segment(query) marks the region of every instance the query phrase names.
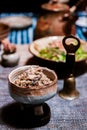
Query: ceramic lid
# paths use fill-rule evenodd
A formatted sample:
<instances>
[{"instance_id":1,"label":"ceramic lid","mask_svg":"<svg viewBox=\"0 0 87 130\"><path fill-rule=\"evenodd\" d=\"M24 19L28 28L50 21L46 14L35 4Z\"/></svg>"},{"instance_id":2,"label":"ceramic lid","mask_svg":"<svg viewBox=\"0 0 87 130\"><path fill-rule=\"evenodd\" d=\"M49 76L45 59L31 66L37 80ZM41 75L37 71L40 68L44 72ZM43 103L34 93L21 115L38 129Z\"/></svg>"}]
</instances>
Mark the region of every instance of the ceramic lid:
<instances>
[{"instance_id":1,"label":"ceramic lid","mask_svg":"<svg viewBox=\"0 0 87 130\"><path fill-rule=\"evenodd\" d=\"M57 12L62 11L69 11L69 6L67 4L59 3L58 0L51 0L47 3L42 4L41 8L42 6L42 10L43 9L51 11L59 11Z\"/></svg>"}]
</instances>

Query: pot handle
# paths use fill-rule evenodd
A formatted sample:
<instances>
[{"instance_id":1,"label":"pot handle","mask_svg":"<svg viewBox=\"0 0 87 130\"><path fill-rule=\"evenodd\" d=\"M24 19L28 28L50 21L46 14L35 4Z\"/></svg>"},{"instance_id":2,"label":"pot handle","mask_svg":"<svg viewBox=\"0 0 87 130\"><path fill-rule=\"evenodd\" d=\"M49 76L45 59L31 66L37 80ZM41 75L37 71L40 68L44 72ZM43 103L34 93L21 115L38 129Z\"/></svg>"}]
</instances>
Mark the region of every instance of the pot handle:
<instances>
[{"instance_id":1,"label":"pot handle","mask_svg":"<svg viewBox=\"0 0 87 130\"><path fill-rule=\"evenodd\" d=\"M70 13L74 13L78 8L79 7L80 7L83 2L84 4L86 0L79 0L77 3L70 8ZM86 4L86 6L87 6L87 5Z\"/></svg>"}]
</instances>

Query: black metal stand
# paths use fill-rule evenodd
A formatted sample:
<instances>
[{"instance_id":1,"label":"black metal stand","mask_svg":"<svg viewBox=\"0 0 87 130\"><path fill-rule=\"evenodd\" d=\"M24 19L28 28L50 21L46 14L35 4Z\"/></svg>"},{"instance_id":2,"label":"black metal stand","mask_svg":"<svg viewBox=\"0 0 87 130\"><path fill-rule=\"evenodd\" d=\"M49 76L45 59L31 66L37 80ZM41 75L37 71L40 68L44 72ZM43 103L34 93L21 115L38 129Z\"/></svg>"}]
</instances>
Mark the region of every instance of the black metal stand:
<instances>
[{"instance_id":1,"label":"black metal stand","mask_svg":"<svg viewBox=\"0 0 87 130\"><path fill-rule=\"evenodd\" d=\"M78 97L79 95L79 93L76 89L76 83L75 78L73 73L74 69L75 61L75 52L76 52L80 45L80 41L75 37L71 35L66 37L63 39L63 44L67 52L66 57L66 65L67 75L65 79L64 80L64 84L63 89L59 91L59 96L65 99L72 100ZM67 41L68 38L72 40L68 41L68 44Z\"/></svg>"}]
</instances>

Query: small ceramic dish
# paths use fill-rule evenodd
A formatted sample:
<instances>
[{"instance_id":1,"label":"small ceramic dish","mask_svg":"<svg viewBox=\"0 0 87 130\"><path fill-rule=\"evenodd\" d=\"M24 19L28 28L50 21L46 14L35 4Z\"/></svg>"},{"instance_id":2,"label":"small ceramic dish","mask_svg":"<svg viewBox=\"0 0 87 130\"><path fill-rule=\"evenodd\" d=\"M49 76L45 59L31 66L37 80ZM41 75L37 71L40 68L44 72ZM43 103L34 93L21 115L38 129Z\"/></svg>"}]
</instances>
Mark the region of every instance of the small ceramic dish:
<instances>
[{"instance_id":1,"label":"small ceramic dish","mask_svg":"<svg viewBox=\"0 0 87 130\"><path fill-rule=\"evenodd\" d=\"M26 65L28 66L24 66L14 69L8 76L9 91L12 98L19 102L26 104L33 105L40 104L53 97L57 92L57 81L58 79L55 72L52 70L45 67L41 67L37 65ZM40 77L38 79L38 73ZM43 80L44 75L45 77ZM33 78L34 76L34 80ZM22 81L21 79L22 77ZM51 81L48 81L49 80ZM45 83L42 83L43 82ZM49 83L46 83L47 82ZM41 85L42 84L44 85Z\"/></svg>"},{"instance_id":2,"label":"small ceramic dish","mask_svg":"<svg viewBox=\"0 0 87 130\"><path fill-rule=\"evenodd\" d=\"M7 53L2 53L1 58L1 64L5 67L13 67L17 65L18 65L18 64L20 57L18 53L16 52L12 53L5 54Z\"/></svg>"}]
</instances>

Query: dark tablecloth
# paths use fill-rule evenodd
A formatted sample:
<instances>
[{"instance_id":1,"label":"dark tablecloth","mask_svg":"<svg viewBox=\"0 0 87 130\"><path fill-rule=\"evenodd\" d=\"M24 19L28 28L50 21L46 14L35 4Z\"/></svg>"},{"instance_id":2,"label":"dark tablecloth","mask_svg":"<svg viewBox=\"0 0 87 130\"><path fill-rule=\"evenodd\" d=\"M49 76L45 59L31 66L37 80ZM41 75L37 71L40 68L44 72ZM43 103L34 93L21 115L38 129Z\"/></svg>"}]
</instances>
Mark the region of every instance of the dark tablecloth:
<instances>
[{"instance_id":1,"label":"dark tablecloth","mask_svg":"<svg viewBox=\"0 0 87 130\"><path fill-rule=\"evenodd\" d=\"M0 130L87 130L87 73L85 73L82 75L76 78L76 87L79 92L80 92L80 96L77 99L73 100L65 100L60 97L59 97L58 93L52 98L45 102L47 103L49 107L51 112L51 116L49 122L43 126L36 127L32 128L30 128L27 126L22 127L22 123L19 128L18 126L17 128L16 122L12 125L14 121L14 116L12 116L9 114L14 114L9 110L11 110L11 106L15 106L13 105L17 102L10 96L8 88L8 75L11 71L19 66L25 65L29 59L29 58L33 56L29 53L27 45L19 45L18 47L17 45L18 51L18 53L21 55L20 60L18 65L13 67L2 67L4 66L0 65ZM58 80L58 92L63 86L63 80ZM31 119L30 115L27 120L25 118L26 122L28 119ZM13 120L9 120L10 115L13 118L10 118ZM14 112L15 114L15 110L13 107ZM15 115L17 117L18 115L19 114ZM29 65L29 62L28 63Z\"/></svg>"}]
</instances>

